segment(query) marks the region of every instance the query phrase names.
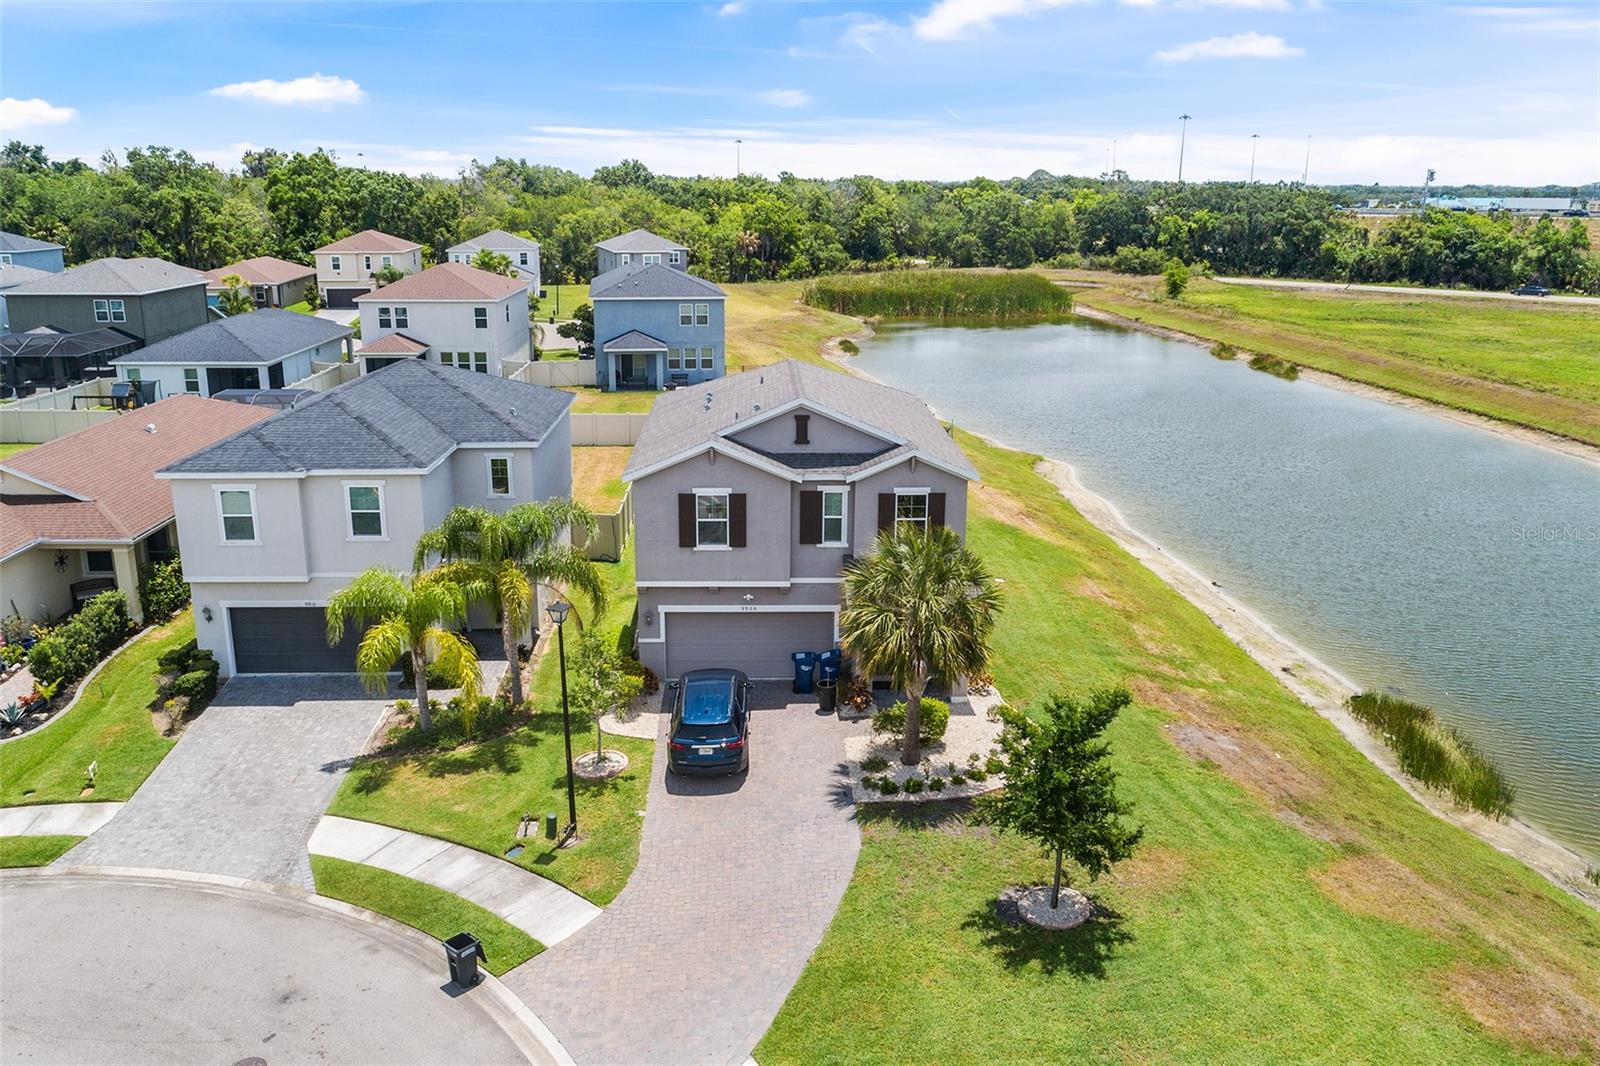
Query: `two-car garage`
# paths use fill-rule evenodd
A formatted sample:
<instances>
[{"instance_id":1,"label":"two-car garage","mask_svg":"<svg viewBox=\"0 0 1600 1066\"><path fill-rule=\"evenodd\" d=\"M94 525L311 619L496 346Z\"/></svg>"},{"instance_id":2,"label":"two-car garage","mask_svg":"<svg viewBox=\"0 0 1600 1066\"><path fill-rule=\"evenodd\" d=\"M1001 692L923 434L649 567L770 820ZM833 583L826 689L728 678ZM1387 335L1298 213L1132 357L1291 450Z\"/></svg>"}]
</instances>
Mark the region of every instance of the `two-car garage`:
<instances>
[{"instance_id":1,"label":"two-car garage","mask_svg":"<svg viewBox=\"0 0 1600 1066\"><path fill-rule=\"evenodd\" d=\"M792 653L799 651L823 652L834 646L834 609L748 612L698 612L687 609L664 607L662 611L663 634L666 645L666 675L673 678L696 668L729 668L743 671L753 679L783 679L793 677Z\"/></svg>"},{"instance_id":2,"label":"two-car garage","mask_svg":"<svg viewBox=\"0 0 1600 1066\"><path fill-rule=\"evenodd\" d=\"M248 674L295 673L349 673L355 670L355 654L361 638L360 627L347 626L343 641L331 648L327 642L325 615L322 607L231 607L227 609L232 644L234 672Z\"/></svg>"}]
</instances>

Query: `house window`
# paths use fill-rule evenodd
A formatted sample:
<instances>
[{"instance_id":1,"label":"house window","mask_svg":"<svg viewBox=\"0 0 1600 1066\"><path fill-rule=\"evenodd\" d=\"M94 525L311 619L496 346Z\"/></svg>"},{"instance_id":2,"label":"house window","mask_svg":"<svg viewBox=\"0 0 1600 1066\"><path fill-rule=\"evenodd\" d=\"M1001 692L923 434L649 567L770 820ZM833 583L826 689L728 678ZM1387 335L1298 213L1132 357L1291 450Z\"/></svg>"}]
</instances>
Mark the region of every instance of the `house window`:
<instances>
[{"instance_id":1,"label":"house window","mask_svg":"<svg viewBox=\"0 0 1600 1066\"><path fill-rule=\"evenodd\" d=\"M268 287L264 285L256 285L253 291L255 301L257 305L265 305L268 301Z\"/></svg>"},{"instance_id":2,"label":"house window","mask_svg":"<svg viewBox=\"0 0 1600 1066\"><path fill-rule=\"evenodd\" d=\"M109 301L110 307L111 322L125 322L126 320L124 300L119 299L112 299Z\"/></svg>"},{"instance_id":3,"label":"house window","mask_svg":"<svg viewBox=\"0 0 1600 1066\"><path fill-rule=\"evenodd\" d=\"M680 326L689 326L693 324L693 305L685 303L680 305L678 310Z\"/></svg>"},{"instance_id":4,"label":"house window","mask_svg":"<svg viewBox=\"0 0 1600 1066\"><path fill-rule=\"evenodd\" d=\"M527 252L521 252L519 255L519 266L528 266L529 261Z\"/></svg>"},{"instance_id":5,"label":"house window","mask_svg":"<svg viewBox=\"0 0 1600 1066\"><path fill-rule=\"evenodd\" d=\"M199 394L201 390L199 378L199 369L190 367L183 370L184 382L184 392L191 394Z\"/></svg>"},{"instance_id":6,"label":"house window","mask_svg":"<svg viewBox=\"0 0 1600 1066\"><path fill-rule=\"evenodd\" d=\"M709 325L709 305L705 303L695 304L695 324L701 326Z\"/></svg>"},{"instance_id":7,"label":"house window","mask_svg":"<svg viewBox=\"0 0 1600 1066\"><path fill-rule=\"evenodd\" d=\"M715 348L702 348L700 351L700 365L701 369L709 370L714 369Z\"/></svg>"},{"instance_id":8,"label":"house window","mask_svg":"<svg viewBox=\"0 0 1600 1066\"><path fill-rule=\"evenodd\" d=\"M668 262L673 265L678 265L681 261L681 253L675 250L670 252Z\"/></svg>"},{"instance_id":9,"label":"house window","mask_svg":"<svg viewBox=\"0 0 1600 1066\"><path fill-rule=\"evenodd\" d=\"M372 260L370 255L363 255L363 270L370 272L372 268Z\"/></svg>"},{"instance_id":10,"label":"house window","mask_svg":"<svg viewBox=\"0 0 1600 1066\"><path fill-rule=\"evenodd\" d=\"M380 306L378 309L378 324L379 328L393 328L391 311L391 307Z\"/></svg>"},{"instance_id":11,"label":"house window","mask_svg":"<svg viewBox=\"0 0 1600 1066\"><path fill-rule=\"evenodd\" d=\"M510 312L511 308L509 302L505 306L505 321L509 323L511 320L511 316Z\"/></svg>"},{"instance_id":12,"label":"house window","mask_svg":"<svg viewBox=\"0 0 1600 1066\"><path fill-rule=\"evenodd\" d=\"M620 265L629 265L632 261L632 257L631 253L620 253L619 260Z\"/></svg>"},{"instance_id":13,"label":"house window","mask_svg":"<svg viewBox=\"0 0 1600 1066\"><path fill-rule=\"evenodd\" d=\"M0 253L0 265L11 265L13 261L11 253Z\"/></svg>"},{"instance_id":14,"label":"house window","mask_svg":"<svg viewBox=\"0 0 1600 1066\"><path fill-rule=\"evenodd\" d=\"M114 574L114 557L112 552L108 550L88 550L83 553L83 568L86 576Z\"/></svg>"},{"instance_id":15,"label":"house window","mask_svg":"<svg viewBox=\"0 0 1600 1066\"><path fill-rule=\"evenodd\" d=\"M356 484L344 483L347 500L348 530L349 538L384 538L383 492L381 483Z\"/></svg>"},{"instance_id":16,"label":"house window","mask_svg":"<svg viewBox=\"0 0 1600 1066\"><path fill-rule=\"evenodd\" d=\"M513 496L511 468L511 457L507 455L489 455L487 459L489 496L501 498Z\"/></svg>"},{"instance_id":17,"label":"house window","mask_svg":"<svg viewBox=\"0 0 1600 1066\"><path fill-rule=\"evenodd\" d=\"M133 382L138 382L142 380L142 369L135 367L126 368L126 380Z\"/></svg>"},{"instance_id":18,"label":"house window","mask_svg":"<svg viewBox=\"0 0 1600 1066\"><path fill-rule=\"evenodd\" d=\"M472 369L479 373L487 374L488 370L488 356L486 352L475 352L471 354L473 358Z\"/></svg>"},{"instance_id":19,"label":"house window","mask_svg":"<svg viewBox=\"0 0 1600 1066\"><path fill-rule=\"evenodd\" d=\"M109 301L102 299L93 300L94 318L96 322L106 323L110 321Z\"/></svg>"},{"instance_id":20,"label":"house window","mask_svg":"<svg viewBox=\"0 0 1600 1066\"><path fill-rule=\"evenodd\" d=\"M488 309L485 307L474 307L474 322L475 328L482 329L487 329L488 325Z\"/></svg>"},{"instance_id":21,"label":"house window","mask_svg":"<svg viewBox=\"0 0 1600 1066\"><path fill-rule=\"evenodd\" d=\"M726 493L696 494L696 547L706 549L729 548L729 499Z\"/></svg>"},{"instance_id":22,"label":"house window","mask_svg":"<svg viewBox=\"0 0 1600 1066\"><path fill-rule=\"evenodd\" d=\"M845 489L826 489L821 492L822 502L822 544L829 546L846 546Z\"/></svg>"},{"instance_id":23,"label":"house window","mask_svg":"<svg viewBox=\"0 0 1600 1066\"><path fill-rule=\"evenodd\" d=\"M670 370L676 370L681 369L681 353L679 349L675 348L669 348L667 354L667 368Z\"/></svg>"},{"instance_id":24,"label":"house window","mask_svg":"<svg viewBox=\"0 0 1600 1066\"><path fill-rule=\"evenodd\" d=\"M381 266L386 268L392 266L392 257L388 255L383 255L381 258Z\"/></svg>"},{"instance_id":25,"label":"house window","mask_svg":"<svg viewBox=\"0 0 1600 1066\"><path fill-rule=\"evenodd\" d=\"M252 544L259 543L257 535L253 487L218 487L217 496L222 539L226 543Z\"/></svg>"},{"instance_id":26,"label":"house window","mask_svg":"<svg viewBox=\"0 0 1600 1066\"><path fill-rule=\"evenodd\" d=\"M659 253L647 253L642 256L642 263L645 265L655 265L661 263L661 257Z\"/></svg>"},{"instance_id":27,"label":"house window","mask_svg":"<svg viewBox=\"0 0 1600 1066\"><path fill-rule=\"evenodd\" d=\"M342 271L342 258L338 255L332 255L330 258L330 267L331 271L337 273Z\"/></svg>"},{"instance_id":28,"label":"house window","mask_svg":"<svg viewBox=\"0 0 1600 1066\"><path fill-rule=\"evenodd\" d=\"M404 306L395 306L394 311L395 329L404 329L408 327L408 308Z\"/></svg>"},{"instance_id":29,"label":"house window","mask_svg":"<svg viewBox=\"0 0 1600 1066\"><path fill-rule=\"evenodd\" d=\"M924 530L928 529L928 492L924 490L904 491L897 490L895 515L897 527L901 524L912 525Z\"/></svg>"}]
</instances>

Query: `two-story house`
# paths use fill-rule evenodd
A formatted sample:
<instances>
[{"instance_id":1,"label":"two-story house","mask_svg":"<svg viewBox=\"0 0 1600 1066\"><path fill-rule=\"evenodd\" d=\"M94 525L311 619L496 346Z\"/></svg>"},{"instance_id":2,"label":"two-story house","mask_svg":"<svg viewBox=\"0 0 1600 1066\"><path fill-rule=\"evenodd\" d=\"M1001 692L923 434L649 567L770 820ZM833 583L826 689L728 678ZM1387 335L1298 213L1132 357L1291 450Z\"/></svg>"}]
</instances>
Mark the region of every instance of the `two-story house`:
<instances>
[{"instance_id":1,"label":"two-story house","mask_svg":"<svg viewBox=\"0 0 1600 1066\"><path fill-rule=\"evenodd\" d=\"M319 317L279 309L267 308L214 321L111 360L119 380L154 382L156 397L190 394L209 397L228 389L281 389L313 374L314 364L341 362L350 351L353 328Z\"/></svg>"},{"instance_id":2,"label":"two-story house","mask_svg":"<svg viewBox=\"0 0 1600 1066\"><path fill-rule=\"evenodd\" d=\"M64 250L62 245L0 230L0 267L14 265L53 273L64 271Z\"/></svg>"},{"instance_id":3,"label":"two-story house","mask_svg":"<svg viewBox=\"0 0 1600 1066\"><path fill-rule=\"evenodd\" d=\"M209 280L207 289L208 301L215 305L226 286L224 280L231 276L239 277L251 293L257 308L284 308L306 300L308 291L317 287L316 269L271 256L258 256L205 272Z\"/></svg>"},{"instance_id":4,"label":"two-story house","mask_svg":"<svg viewBox=\"0 0 1600 1066\"><path fill-rule=\"evenodd\" d=\"M197 642L215 653L224 673L350 672L361 631L354 628L337 648L326 644L324 609L329 597L370 566L410 573L416 539L458 504L495 508L571 495L570 393L412 359L329 390L165 468L157 476L170 482L186 578L192 586Z\"/></svg>"},{"instance_id":5,"label":"two-story house","mask_svg":"<svg viewBox=\"0 0 1600 1066\"><path fill-rule=\"evenodd\" d=\"M422 270L421 247L418 243L370 229L334 241L313 251L317 284L324 308L345 308L353 306L358 297L375 289L374 275L385 267L393 267L406 274L415 274Z\"/></svg>"},{"instance_id":6,"label":"two-story house","mask_svg":"<svg viewBox=\"0 0 1600 1066\"><path fill-rule=\"evenodd\" d=\"M664 395L656 401L623 475L633 497L638 595L637 635L640 660L665 678L703 667L736 668L763 680L791 677L793 651L824 651L836 644L843 566L849 558L872 551L879 532L901 523L949 527L964 536L968 485L979 473L927 407L914 395L821 367L788 361Z\"/></svg>"},{"instance_id":7,"label":"two-story house","mask_svg":"<svg viewBox=\"0 0 1600 1066\"><path fill-rule=\"evenodd\" d=\"M61 333L80 333L111 328L149 344L204 324L212 317L206 301L207 276L197 271L155 258L102 258L16 286L6 293L12 332L21 333L44 326Z\"/></svg>"},{"instance_id":8,"label":"two-story house","mask_svg":"<svg viewBox=\"0 0 1600 1066\"><path fill-rule=\"evenodd\" d=\"M589 283L595 330L596 384L603 390L655 389L696 384L720 377L725 373L725 292L717 285L687 272L687 249L645 231L637 231L598 245L600 265L616 264ZM617 243L623 249L656 246L656 251L632 251L606 247Z\"/></svg>"},{"instance_id":9,"label":"two-story house","mask_svg":"<svg viewBox=\"0 0 1600 1066\"><path fill-rule=\"evenodd\" d=\"M532 291L537 292L541 284L540 261L540 246L537 241L496 229L452 246L447 250L448 262L470 265L480 251L487 250L504 256L509 259L517 276L528 283Z\"/></svg>"},{"instance_id":10,"label":"two-story house","mask_svg":"<svg viewBox=\"0 0 1600 1066\"><path fill-rule=\"evenodd\" d=\"M409 357L503 377L505 363L527 362L530 352L528 283L453 262L438 265L357 298L364 342L358 353L365 373Z\"/></svg>"},{"instance_id":11,"label":"two-story house","mask_svg":"<svg viewBox=\"0 0 1600 1066\"><path fill-rule=\"evenodd\" d=\"M689 249L683 245L641 228L597 243L597 275L607 273L620 267L639 265L665 265L681 271L687 271L689 260Z\"/></svg>"}]
</instances>

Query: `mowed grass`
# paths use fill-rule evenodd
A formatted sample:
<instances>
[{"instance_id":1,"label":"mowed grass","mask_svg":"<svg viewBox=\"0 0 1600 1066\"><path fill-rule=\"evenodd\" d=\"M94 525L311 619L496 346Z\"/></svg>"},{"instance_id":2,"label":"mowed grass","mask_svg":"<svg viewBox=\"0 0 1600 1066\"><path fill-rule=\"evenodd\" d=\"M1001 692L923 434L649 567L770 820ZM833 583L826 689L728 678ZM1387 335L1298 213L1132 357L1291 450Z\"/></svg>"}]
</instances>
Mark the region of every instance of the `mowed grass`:
<instances>
[{"instance_id":1,"label":"mowed grass","mask_svg":"<svg viewBox=\"0 0 1600 1066\"><path fill-rule=\"evenodd\" d=\"M7 444L0 444L0 462L21 453L35 446L34 444L28 443L11 443Z\"/></svg>"},{"instance_id":2,"label":"mowed grass","mask_svg":"<svg viewBox=\"0 0 1600 1066\"><path fill-rule=\"evenodd\" d=\"M574 447L572 451L573 475L573 498L596 512L614 512L621 504L626 490L620 477L632 451L632 447Z\"/></svg>"},{"instance_id":3,"label":"mowed grass","mask_svg":"<svg viewBox=\"0 0 1600 1066\"><path fill-rule=\"evenodd\" d=\"M45 836L0 836L0 869L44 866L52 862L85 838L71 835L49 835Z\"/></svg>"},{"instance_id":4,"label":"mowed grass","mask_svg":"<svg viewBox=\"0 0 1600 1066\"><path fill-rule=\"evenodd\" d=\"M80 692L79 700L59 721L51 722L39 732L0 746L0 806L61 802L127 800L176 742L158 733L150 713L156 698L156 660L162 653L194 637L191 615L187 610L166 625L151 630L112 659ZM99 763L93 793L81 795L88 765Z\"/></svg>"},{"instance_id":5,"label":"mowed grass","mask_svg":"<svg viewBox=\"0 0 1600 1066\"><path fill-rule=\"evenodd\" d=\"M441 889L388 871L327 856L312 855L311 862L317 893L379 913L442 940L466 931L481 940L486 957L479 964L498 977L542 951L544 946L526 933L478 905Z\"/></svg>"},{"instance_id":6,"label":"mowed grass","mask_svg":"<svg viewBox=\"0 0 1600 1066\"><path fill-rule=\"evenodd\" d=\"M574 311L583 304L589 302L589 285L586 283L557 285L547 284L543 286L546 296L540 298L536 316L540 321L548 322L551 316L555 316L558 322L572 318Z\"/></svg>"},{"instance_id":7,"label":"mowed grass","mask_svg":"<svg viewBox=\"0 0 1600 1066\"><path fill-rule=\"evenodd\" d=\"M1278 290L1197 280L1180 300L1155 299L1151 283L1111 276L1105 287L1078 292L1079 303L1154 325L1179 330L1419 398L1600 445L1600 308L1576 305L1459 299L1374 293Z\"/></svg>"},{"instance_id":8,"label":"mowed grass","mask_svg":"<svg viewBox=\"0 0 1600 1066\"><path fill-rule=\"evenodd\" d=\"M500 857L511 844L521 815L555 812L563 825L568 817L558 661L554 641L533 675L534 720L504 736L443 753L360 759L351 769L328 813L394 826L451 841ZM522 841L528 849L512 861L563 885L601 906L611 901L622 888L636 863L654 746L650 741L607 735L605 746L623 751L631 759L628 770L607 782L576 783L581 844L557 850L542 837ZM610 591L610 608L598 624L609 639L632 646L622 629L631 624L634 602L632 550L617 564L599 564ZM593 723L573 721L573 747L575 755L594 746ZM567 633L569 646L577 639L578 625L569 617Z\"/></svg>"}]
</instances>

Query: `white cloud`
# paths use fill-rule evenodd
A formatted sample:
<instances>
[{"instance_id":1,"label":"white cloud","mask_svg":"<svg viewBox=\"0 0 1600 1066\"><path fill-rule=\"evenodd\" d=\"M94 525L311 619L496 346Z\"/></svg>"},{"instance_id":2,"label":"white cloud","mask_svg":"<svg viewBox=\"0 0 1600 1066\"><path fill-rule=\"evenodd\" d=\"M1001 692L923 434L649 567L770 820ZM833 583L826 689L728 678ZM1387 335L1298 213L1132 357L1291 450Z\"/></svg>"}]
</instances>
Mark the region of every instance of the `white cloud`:
<instances>
[{"instance_id":1,"label":"white cloud","mask_svg":"<svg viewBox=\"0 0 1600 1066\"><path fill-rule=\"evenodd\" d=\"M747 9L747 4L742 0L730 0L730 2L723 3L718 10L719 17L729 17L738 15L744 13Z\"/></svg>"},{"instance_id":2,"label":"white cloud","mask_svg":"<svg viewBox=\"0 0 1600 1066\"><path fill-rule=\"evenodd\" d=\"M772 106L784 108L796 108L805 106L811 102L811 96L803 90L791 89L773 89L757 94L760 101Z\"/></svg>"},{"instance_id":3,"label":"white cloud","mask_svg":"<svg viewBox=\"0 0 1600 1066\"><path fill-rule=\"evenodd\" d=\"M1290 0L1121 0L1124 6L1151 8L1162 6L1185 8L1230 8L1240 10L1275 11L1288 11L1293 9ZM1317 8L1317 0L1306 0L1306 8L1313 9Z\"/></svg>"},{"instance_id":4,"label":"white cloud","mask_svg":"<svg viewBox=\"0 0 1600 1066\"><path fill-rule=\"evenodd\" d=\"M970 32L988 28L997 20L1009 17L1033 15L1047 9L1062 6L1072 0L938 0L922 15L912 19L912 29L917 37L928 40L959 40Z\"/></svg>"},{"instance_id":5,"label":"white cloud","mask_svg":"<svg viewBox=\"0 0 1600 1066\"><path fill-rule=\"evenodd\" d=\"M0 98L0 130L12 131L35 127L61 125L75 120L78 114L75 108L53 105L41 98L19 99L11 97Z\"/></svg>"},{"instance_id":6,"label":"white cloud","mask_svg":"<svg viewBox=\"0 0 1600 1066\"><path fill-rule=\"evenodd\" d=\"M233 83L210 89L210 95L234 99L248 99L281 106L327 106L362 102L366 95L357 82L343 77L325 75L320 73L285 81L270 79Z\"/></svg>"},{"instance_id":7,"label":"white cloud","mask_svg":"<svg viewBox=\"0 0 1600 1066\"><path fill-rule=\"evenodd\" d=\"M1280 36L1248 32L1229 36L1217 36L1176 46L1156 53L1153 58L1158 61L1170 63L1204 59L1243 58L1276 59L1296 57L1304 54L1304 49L1287 44Z\"/></svg>"}]
</instances>

